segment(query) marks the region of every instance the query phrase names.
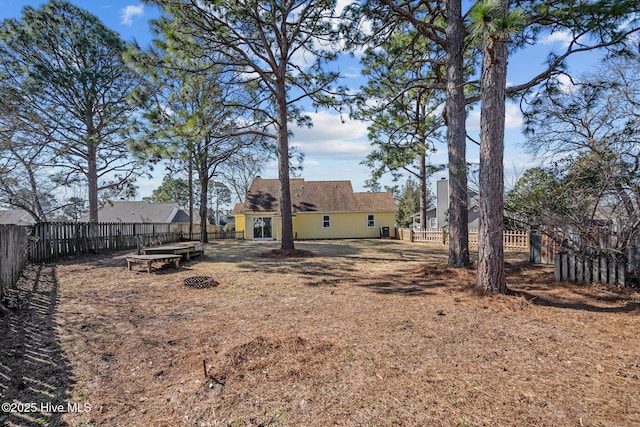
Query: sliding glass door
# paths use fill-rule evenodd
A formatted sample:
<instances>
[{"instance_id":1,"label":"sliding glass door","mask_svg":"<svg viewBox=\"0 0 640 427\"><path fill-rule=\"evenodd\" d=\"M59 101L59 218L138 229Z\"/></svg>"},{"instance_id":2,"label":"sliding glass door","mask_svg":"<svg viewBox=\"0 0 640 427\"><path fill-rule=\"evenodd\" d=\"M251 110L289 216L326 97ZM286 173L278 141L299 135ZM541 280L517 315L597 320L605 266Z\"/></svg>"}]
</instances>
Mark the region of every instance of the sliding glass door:
<instances>
[{"instance_id":1,"label":"sliding glass door","mask_svg":"<svg viewBox=\"0 0 640 427\"><path fill-rule=\"evenodd\" d=\"M273 240L272 221L272 217L253 217L253 240Z\"/></svg>"}]
</instances>

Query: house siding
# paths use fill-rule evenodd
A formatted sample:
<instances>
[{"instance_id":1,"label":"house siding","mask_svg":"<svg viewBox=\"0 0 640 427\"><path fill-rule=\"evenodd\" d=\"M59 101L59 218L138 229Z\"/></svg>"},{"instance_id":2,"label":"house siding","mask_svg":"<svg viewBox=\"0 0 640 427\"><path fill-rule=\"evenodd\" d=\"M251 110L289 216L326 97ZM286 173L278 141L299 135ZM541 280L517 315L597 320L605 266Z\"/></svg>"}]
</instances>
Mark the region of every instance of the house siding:
<instances>
[{"instance_id":1,"label":"house siding","mask_svg":"<svg viewBox=\"0 0 640 427\"><path fill-rule=\"evenodd\" d=\"M395 212L320 212L318 213L297 213L293 219L293 230L295 239L333 239L356 238L380 238L380 227L389 227L391 237L395 236L394 224L395 220ZM244 239L253 240L253 228L245 225L253 223L253 217L271 216L267 214L258 215L246 214L236 216L236 231L244 231ZM273 240L281 240L281 217L272 217L273 231ZM322 217L329 214L331 223L329 228L322 228ZM367 220L370 214L376 215L374 227L368 227Z\"/></svg>"},{"instance_id":2,"label":"house siding","mask_svg":"<svg viewBox=\"0 0 640 427\"><path fill-rule=\"evenodd\" d=\"M333 212L322 212L320 213L297 213L295 218L294 227L294 232L297 239L328 239L351 238L376 238L380 237L380 227L390 227L390 231L393 235L395 215L391 212L380 213L372 212L351 212L347 213ZM371 214L375 214L375 223L374 227L367 227L367 217ZM330 215L330 227L323 228L322 219L324 215Z\"/></svg>"},{"instance_id":3,"label":"house siding","mask_svg":"<svg viewBox=\"0 0 640 427\"><path fill-rule=\"evenodd\" d=\"M442 179L436 182L436 213L437 223L435 228L444 228L447 224L447 220L449 205L449 189L448 180ZM429 228L429 223L426 227Z\"/></svg>"},{"instance_id":4,"label":"house siding","mask_svg":"<svg viewBox=\"0 0 640 427\"><path fill-rule=\"evenodd\" d=\"M479 213L479 209L475 208L469 211L469 226L468 226L470 230L478 230L479 228L479 220L480 222Z\"/></svg>"},{"instance_id":5,"label":"house siding","mask_svg":"<svg viewBox=\"0 0 640 427\"><path fill-rule=\"evenodd\" d=\"M432 229L442 229L448 227L449 193L448 179L442 178L436 182L436 200L435 207L433 207L426 212L426 224L421 228ZM470 230L477 230L479 227L479 213L477 207L477 193L472 190L468 190L468 226ZM433 222L435 218L435 225Z\"/></svg>"},{"instance_id":6,"label":"house siding","mask_svg":"<svg viewBox=\"0 0 640 427\"><path fill-rule=\"evenodd\" d=\"M350 181L306 181L300 178L290 180L292 201L291 206L294 238L301 239L380 238L380 227L389 227L390 238L395 234L394 224L397 206L389 192L354 192ZM272 226L272 239L282 240L282 221L280 211L280 182L275 179L263 179L258 177L254 179L248 191L245 201L236 205L232 212L237 218L236 230L244 234L245 239L255 239L253 226L255 217L270 217ZM322 217L327 215L331 217L331 225L323 227ZM266 223L257 234L258 239L265 234ZM368 216L374 215L374 223L369 226Z\"/></svg>"},{"instance_id":7,"label":"house siding","mask_svg":"<svg viewBox=\"0 0 640 427\"><path fill-rule=\"evenodd\" d=\"M243 237L248 240L248 236L246 235L245 220L245 215L240 214L235 216L235 228L236 232L240 232L241 230L244 234Z\"/></svg>"}]
</instances>

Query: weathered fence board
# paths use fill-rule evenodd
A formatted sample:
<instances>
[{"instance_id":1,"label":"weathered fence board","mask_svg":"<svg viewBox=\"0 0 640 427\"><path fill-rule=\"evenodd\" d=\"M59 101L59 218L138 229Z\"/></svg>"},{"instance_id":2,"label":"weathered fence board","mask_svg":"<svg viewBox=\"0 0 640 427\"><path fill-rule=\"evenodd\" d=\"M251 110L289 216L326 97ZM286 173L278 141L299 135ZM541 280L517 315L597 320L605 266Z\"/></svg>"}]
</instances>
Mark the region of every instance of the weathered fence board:
<instances>
[{"instance_id":1,"label":"weathered fence board","mask_svg":"<svg viewBox=\"0 0 640 427\"><path fill-rule=\"evenodd\" d=\"M550 264L554 264L554 256L559 250L561 246L548 235L537 230L531 232L530 241L530 261L535 263Z\"/></svg>"},{"instance_id":2,"label":"weathered fence board","mask_svg":"<svg viewBox=\"0 0 640 427\"><path fill-rule=\"evenodd\" d=\"M626 284L626 274L627 266L625 260L621 257L614 254L608 254L597 256L592 256L562 253L557 253L554 257L554 281L570 281L580 283L591 283L596 282L624 287Z\"/></svg>"},{"instance_id":3,"label":"weathered fence board","mask_svg":"<svg viewBox=\"0 0 640 427\"><path fill-rule=\"evenodd\" d=\"M11 287L16 283L27 261L28 247L28 230L26 226L12 225L0 225L0 294L2 293L1 288Z\"/></svg>"}]
</instances>

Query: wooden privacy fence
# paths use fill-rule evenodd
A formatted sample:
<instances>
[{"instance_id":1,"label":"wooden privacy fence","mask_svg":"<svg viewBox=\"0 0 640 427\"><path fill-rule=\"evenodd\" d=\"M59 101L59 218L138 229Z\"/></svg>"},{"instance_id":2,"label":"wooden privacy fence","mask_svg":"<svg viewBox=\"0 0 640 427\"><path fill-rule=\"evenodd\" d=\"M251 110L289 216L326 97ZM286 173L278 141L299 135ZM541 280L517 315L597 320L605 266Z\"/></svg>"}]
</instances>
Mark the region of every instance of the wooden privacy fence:
<instances>
[{"instance_id":1,"label":"wooden privacy fence","mask_svg":"<svg viewBox=\"0 0 640 427\"><path fill-rule=\"evenodd\" d=\"M562 248L560 244L547 234L542 232L539 230L531 231L530 248L530 261L534 263L550 264L554 264L554 257Z\"/></svg>"},{"instance_id":2,"label":"wooden privacy fence","mask_svg":"<svg viewBox=\"0 0 640 427\"><path fill-rule=\"evenodd\" d=\"M166 223L37 223L33 227L29 241L29 262L42 262L137 248L139 244L148 246L178 241L181 236L174 224Z\"/></svg>"},{"instance_id":3,"label":"wooden privacy fence","mask_svg":"<svg viewBox=\"0 0 640 427\"><path fill-rule=\"evenodd\" d=\"M616 254L588 255L583 255L563 253L556 253L554 256L554 279L557 281L570 281L578 283L588 283L597 282L624 287L626 285L627 273L627 266L624 257Z\"/></svg>"},{"instance_id":4,"label":"wooden privacy fence","mask_svg":"<svg viewBox=\"0 0 640 427\"><path fill-rule=\"evenodd\" d=\"M556 229L533 231L531 239L530 261L535 263L554 264L554 280L559 281L569 281L579 283L589 283L596 282L618 286L625 286L629 283L638 279L640 270L640 264L638 255L638 242L631 244L624 252L611 248L602 247L598 248L590 248L585 251L578 251L567 246L566 242L579 242L581 236L574 233ZM612 238L605 235L599 242L611 242Z\"/></svg>"},{"instance_id":5,"label":"wooden privacy fence","mask_svg":"<svg viewBox=\"0 0 640 427\"><path fill-rule=\"evenodd\" d=\"M28 228L24 226L14 225L0 225L0 289L13 286L16 282L25 266L28 258Z\"/></svg>"},{"instance_id":6,"label":"wooden privacy fence","mask_svg":"<svg viewBox=\"0 0 640 427\"><path fill-rule=\"evenodd\" d=\"M447 229L429 229L417 230L406 228L401 228L397 230L398 239L407 240L412 242L432 244L448 245L450 240ZM515 231L505 230L503 234L504 249L529 250L530 244L530 235L529 231ZM469 230L469 245L478 245L478 230Z\"/></svg>"},{"instance_id":7,"label":"wooden privacy fence","mask_svg":"<svg viewBox=\"0 0 640 427\"><path fill-rule=\"evenodd\" d=\"M208 240L231 239L243 239L244 235L243 231L235 232L237 231L224 231L224 227L220 225L212 225L210 224L206 226ZM201 228L200 224L194 224L192 227L192 233L189 232L189 224L179 223L180 224L175 224L182 237L191 240L198 240L201 236Z\"/></svg>"}]
</instances>

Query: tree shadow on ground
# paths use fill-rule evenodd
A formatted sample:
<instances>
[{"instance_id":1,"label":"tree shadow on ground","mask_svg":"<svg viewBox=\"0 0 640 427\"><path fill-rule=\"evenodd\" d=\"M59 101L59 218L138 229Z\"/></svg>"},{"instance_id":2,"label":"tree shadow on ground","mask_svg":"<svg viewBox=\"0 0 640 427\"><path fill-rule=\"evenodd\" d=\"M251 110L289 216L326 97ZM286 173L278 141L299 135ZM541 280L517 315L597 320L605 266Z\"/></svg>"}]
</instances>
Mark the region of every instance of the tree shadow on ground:
<instances>
[{"instance_id":1,"label":"tree shadow on ground","mask_svg":"<svg viewBox=\"0 0 640 427\"><path fill-rule=\"evenodd\" d=\"M0 318L0 338L2 342L0 349L0 400L4 405L0 414L0 425L15 426L28 426L39 425L58 426L67 425L61 418L64 412L75 409L70 399L70 390L73 383L70 364L65 357L56 333L55 313L57 304L58 288L55 265L27 265L22 276L14 288L7 290L6 297L13 308L8 315Z\"/></svg>"},{"instance_id":2,"label":"tree shadow on ground","mask_svg":"<svg viewBox=\"0 0 640 427\"><path fill-rule=\"evenodd\" d=\"M605 302L612 303L619 303L615 305L599 305L594 302L589 302L589 300L578 300L548 296L540 292L532 292L515 289L510 289L509 294L520 297L523 297L532 304L536 305L562 309L580 310L584 311L602 313L629 313L634 312L640 315L640 303L633 301L626 301L622 298L611 298ZM623 306L618 304L623 302Z\"/></svg>"},{"instance_id":3,"label":"tree shadow on ground","mask_svg":"<svg viewBox=\"0 0 640 427\"><path fill-rule=\"evenodd\" d=\"M419 296L433 295L436 293L429 291L432 289L448 286L442 282L422 283L417 281L405 282L392 279L388 280L382 280L365 283L358 285L375 293L386 295L394 295Z\"/></svg>"},{"instance_id":4,"label":"tree shadow on ground","mask_svg":"<svg viewBox=\"0 0 640 427\"><path fill-rule=\"evenodd\" d=\"M539 264L533 264L527 261L506 263L506 270L509 286L509 294L524 298L532 304L554 308L578 310L603 313L617 313L636 312L640 315L640 304L629 290L617 288L605 289L596 284L581 284L566 282L555 282L553 276L553 267Z\"/></svg>"}]
</instances>

